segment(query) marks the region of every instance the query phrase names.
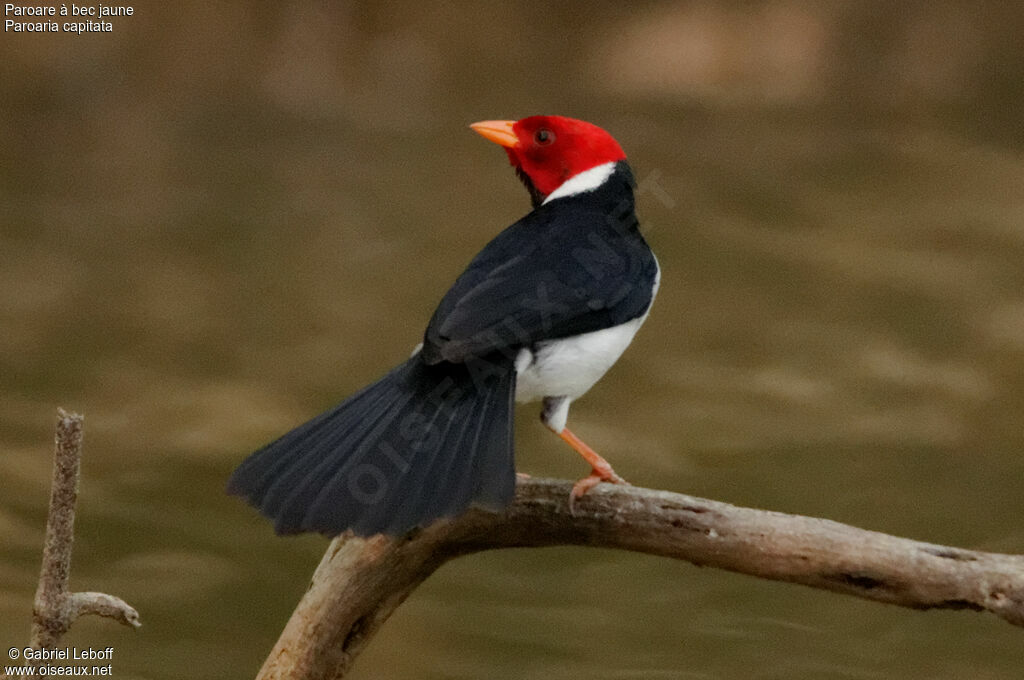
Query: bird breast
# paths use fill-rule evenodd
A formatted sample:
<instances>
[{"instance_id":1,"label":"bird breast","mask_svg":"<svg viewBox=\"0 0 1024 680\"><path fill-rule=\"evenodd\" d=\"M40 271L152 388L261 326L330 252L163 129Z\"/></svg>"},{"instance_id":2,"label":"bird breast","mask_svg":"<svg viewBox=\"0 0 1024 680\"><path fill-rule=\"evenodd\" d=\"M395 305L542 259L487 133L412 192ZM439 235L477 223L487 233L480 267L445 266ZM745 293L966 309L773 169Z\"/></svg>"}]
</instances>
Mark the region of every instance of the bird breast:
<instances>
[{"instance_id":1,"label":"bird breast","mask_svg":"<svg viewBox=\"0 0 1024 680\"><path fill-rule=\"evenodd\" d=\"M539 342L532 349L522 348L516 360L517 375L516 401L521 402L535 401L546 397L568 397L573 400L584 394L598 381L623 353L646 318L646 314L617 326L561 339Z\"/></svg>"},{"instance_id":2,"label":"bird breast","mask_svg":"<svg viewBox=\"0 0 1024 680\"><path fill-rule=\"evenodd\" d=\"M580 397L590 389L622 355L649 314L660 285L660 270L655 259L655 278L652 285L650 302L642 315L619 325L570 337L538 342L530 348L520 348L515 364L517 374L516 401L522 403L540 400L546 397L567 397L571 400Z\"/></svg>"}]
</instances>

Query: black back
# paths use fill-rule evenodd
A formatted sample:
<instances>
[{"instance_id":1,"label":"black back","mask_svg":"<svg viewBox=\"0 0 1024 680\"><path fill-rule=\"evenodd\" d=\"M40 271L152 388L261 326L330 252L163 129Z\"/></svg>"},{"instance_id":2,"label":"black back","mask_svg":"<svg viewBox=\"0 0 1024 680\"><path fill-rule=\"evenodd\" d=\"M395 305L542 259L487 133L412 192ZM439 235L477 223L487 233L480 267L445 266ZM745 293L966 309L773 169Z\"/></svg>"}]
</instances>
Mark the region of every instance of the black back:
<instances>
[{"instance_id":1,"label":"black back","mask_svg":"<svg viewBox=\"0 0 1024 680\"><path fill-rule=\"evenodd\" d=\"M649 308L658 264L639 231L634 209L633 176L626 162L618 162L610 178L595 190L541 204L526 216L500 233L474 258L442 300L426 329L421 358L430 365L444 361L460 363L498 351L512 358L522 346L617 326L641 315Z\"/></svg>"}]
</instances>

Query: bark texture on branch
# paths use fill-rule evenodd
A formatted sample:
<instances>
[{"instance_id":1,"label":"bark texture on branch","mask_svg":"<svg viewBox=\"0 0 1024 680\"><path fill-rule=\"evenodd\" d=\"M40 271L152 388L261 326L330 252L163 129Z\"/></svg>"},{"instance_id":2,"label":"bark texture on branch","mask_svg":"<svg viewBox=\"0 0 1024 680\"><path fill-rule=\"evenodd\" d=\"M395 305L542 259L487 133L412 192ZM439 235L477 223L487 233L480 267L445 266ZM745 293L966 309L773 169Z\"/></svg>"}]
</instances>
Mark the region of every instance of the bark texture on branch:
<instances>
[{"instance_id":1,"label":"bark texture on branch","mask_svg":"<svg viewBox=\"0 0 1024 680\"><path fill-rule=\"evenodd\" d=\"M314 680L343 678L358 653L397 606L441 564L460 555L497 548L573 545L623 549L674 558L764 578L800 584L916 609L965 609L990 612L1015 625L1024 627L1024 556L987 553L930 544L861 529L828 520L746 508L680 494L626 486L599 485L578 502L574 514L568 508L570 481L529 478L519 480L515 501L504 515L474 511L398 538L379 536L363 539L342 535L331 543L306 592L260 672L257 680Z\"/></svg>"},{"instance_id":2,"label":"bark texture on branch","mask_svg":"<svg viewBox=\"0 0 1024 680\"><path fill-rule=\"evenodd\" d=\"M104 616L134 627L141 625L137 611L122 600L114 596L95 592L71 592L69 584L74 533L74 525L83 437L83 416L58 409L52 487L41 571L34 602L33 622L30 646L34 649L53 649L79 616L89 614ZM47 662L29 660L26 664L37 666Z\"/></svg>"}]
</instances>

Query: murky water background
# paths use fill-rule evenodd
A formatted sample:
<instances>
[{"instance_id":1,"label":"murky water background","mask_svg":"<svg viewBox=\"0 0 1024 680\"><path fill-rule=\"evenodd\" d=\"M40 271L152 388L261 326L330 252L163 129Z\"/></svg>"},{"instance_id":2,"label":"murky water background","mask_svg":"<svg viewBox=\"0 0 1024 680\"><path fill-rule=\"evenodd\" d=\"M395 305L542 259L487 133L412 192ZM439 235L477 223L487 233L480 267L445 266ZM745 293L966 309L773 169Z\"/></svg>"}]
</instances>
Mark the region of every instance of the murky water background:
<instances>
[{"instance_id":1,"label":"murky water background","mask_svg":"<svg viewBox=\"0 0 1024 680\"><path fill-rule=\"evenodd\" d=\"M822 3L777 2L549 6L539 3L361 4L329 9L318 3L142 3L108 35L3 35L0 53L0 642L26 642L47 500L54 407L64 405L88 416L73 587L115 592L139 608L145 626L136 633L99 619L77 622L67 644L115 647L114 674L122 678L252 678L301 594L326 544L318 537L275 539L266 523L221 490L229 471L247 452L371 381L409 353L445 288L484 242L527 210L527 198L498 151L465 128L472 121L549 112L591 119L618 136L641 182L640 212L665 274L655 310L627 355L571 413L575 427L631 481L747 505L819 516L919 539L1002 552L1024 552L1024 125L1024 13L1012 3ZM1024 667L1022 632L992 617L965 612L914 612L643 556L569 548L492 553L444 566L397 612L356 666L355 678L1018 678ZM527 407L517 416L519 467L536 475L579 476L584 468Z\"/></svg>"}]
</instances>

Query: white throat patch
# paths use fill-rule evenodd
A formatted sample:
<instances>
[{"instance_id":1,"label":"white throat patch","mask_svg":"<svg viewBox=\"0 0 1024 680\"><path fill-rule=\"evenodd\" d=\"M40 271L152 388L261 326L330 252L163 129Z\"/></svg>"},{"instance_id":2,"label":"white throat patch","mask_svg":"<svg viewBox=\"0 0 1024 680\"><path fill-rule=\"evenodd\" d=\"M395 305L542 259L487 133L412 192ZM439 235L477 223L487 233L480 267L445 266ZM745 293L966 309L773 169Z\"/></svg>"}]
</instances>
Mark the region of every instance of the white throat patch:
<instances>
[{"instance_id":1,"label":"white throat patch","mask_svg":"<svg viewBox=\"0 0 1024 680\"><path fill-rule=\"evenodd\" d=\"M615 162L609 162L594 167L575 175L564 182L550 194L546 198L541 205L546 204L553 200L595 190L608 180L615 168Z\"/></svg>"}]
</instances>

